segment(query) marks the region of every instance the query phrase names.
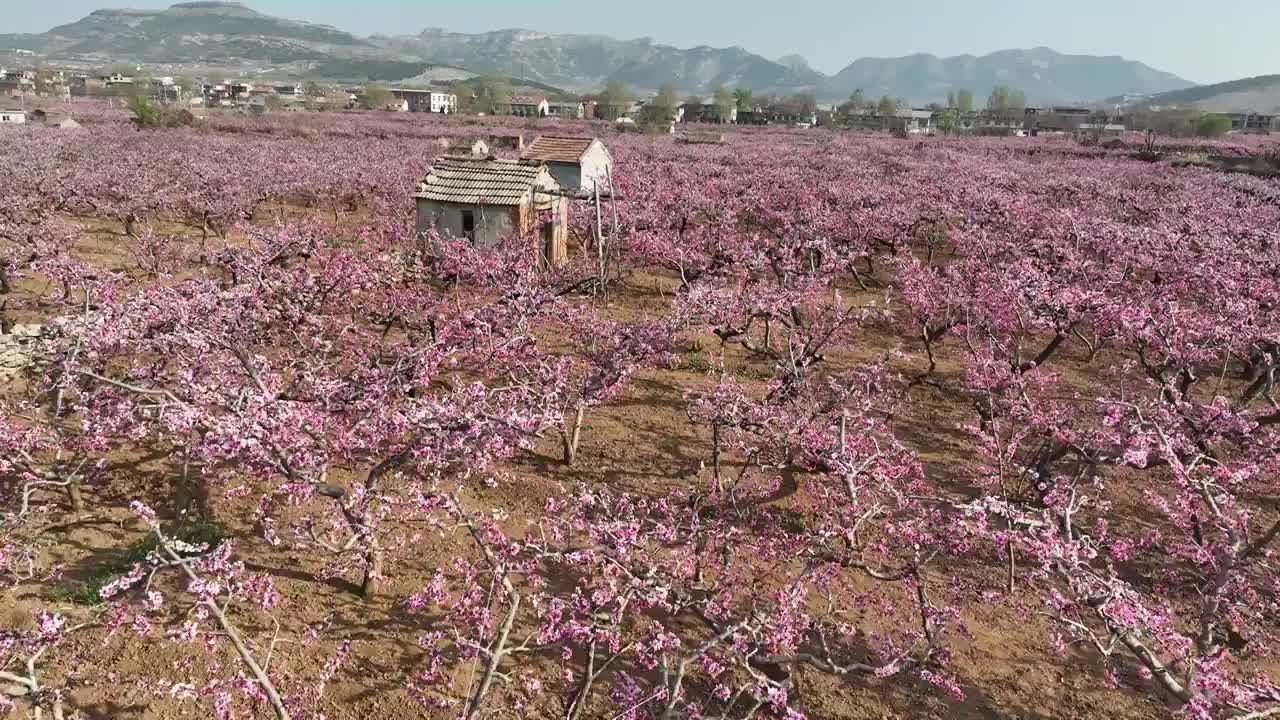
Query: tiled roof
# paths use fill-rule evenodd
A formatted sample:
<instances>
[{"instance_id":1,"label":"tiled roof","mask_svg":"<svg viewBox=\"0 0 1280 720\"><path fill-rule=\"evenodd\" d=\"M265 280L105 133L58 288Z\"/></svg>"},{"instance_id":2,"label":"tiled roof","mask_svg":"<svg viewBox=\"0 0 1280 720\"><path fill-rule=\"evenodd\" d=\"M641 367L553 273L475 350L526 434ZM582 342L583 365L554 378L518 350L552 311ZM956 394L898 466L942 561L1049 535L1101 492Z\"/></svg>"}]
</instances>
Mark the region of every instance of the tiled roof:
<instances>
[{"instance_id":1,"label":"tiled roof","mask_svg":"<svg viewBox=\"0 0 1280 720\"><path fill-rule=\"evenodd\" d=\"M415 197L435 201L472 205L518 205L536 183L543 166L506 159L445 156L436 160L427 176L419 186Z\"/></svg>"},{"instance_id":2,"label":"tiled roof","mask_svg":"<svg viewBox=\"0 0 1280 720\"><path fill-rule=\"evenodd\" d=\"M546 162L578 163L594 141L595 138L543 136L538 136L521 154L522 159Z\"/></svg>"},{"instance_id":3,"label":"tiled roof","mask_svg":"<svg viewBox=\"0 0 1280 720\"><path fill-rule=\"evenodd\" d=\"M510 104L515 105L538 105L547 100L546 96L528 96L516 95L511 97Z\"/></svg>"}]
</instances>

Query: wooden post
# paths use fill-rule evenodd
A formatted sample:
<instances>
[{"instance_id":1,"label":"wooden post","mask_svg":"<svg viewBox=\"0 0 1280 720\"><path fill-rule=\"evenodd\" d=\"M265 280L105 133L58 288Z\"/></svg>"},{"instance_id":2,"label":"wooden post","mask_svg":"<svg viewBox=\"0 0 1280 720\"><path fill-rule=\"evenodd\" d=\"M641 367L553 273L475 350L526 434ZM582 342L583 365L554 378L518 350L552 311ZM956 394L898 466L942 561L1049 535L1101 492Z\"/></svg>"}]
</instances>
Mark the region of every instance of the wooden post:
<instances>
[{"instance_id":1,"label":"wooden post","mask_svg":"<svg viewBox=\"0 0 1280 720\"><path fill-rule=\"evenodd\" d=\"M601 202L598 185L593 190L593 196L595 215L595 233L599 290L603 295L606 285L606 255L602 224Z\"/></svg>"}]
</instances>

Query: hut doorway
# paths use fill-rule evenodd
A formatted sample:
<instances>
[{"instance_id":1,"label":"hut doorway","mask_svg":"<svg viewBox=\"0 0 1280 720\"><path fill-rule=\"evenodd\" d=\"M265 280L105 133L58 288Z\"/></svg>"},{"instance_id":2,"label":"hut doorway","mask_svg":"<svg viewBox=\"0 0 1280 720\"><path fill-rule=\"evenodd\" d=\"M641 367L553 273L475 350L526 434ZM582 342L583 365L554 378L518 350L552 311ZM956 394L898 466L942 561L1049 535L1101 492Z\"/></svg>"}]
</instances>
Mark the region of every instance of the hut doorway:
<instances>
[{"instance_id":1,"label":"hut doorway","mask_svg":"<svg viewBox=\"0 0 1280 720\"><path fill-rule=\"evenodd\" d=\"M461 212L462 218L462 229L463 237L474 243L475 239L475 221L474 212L469 210L465 210Z\"/></svg>"}]
</instances>

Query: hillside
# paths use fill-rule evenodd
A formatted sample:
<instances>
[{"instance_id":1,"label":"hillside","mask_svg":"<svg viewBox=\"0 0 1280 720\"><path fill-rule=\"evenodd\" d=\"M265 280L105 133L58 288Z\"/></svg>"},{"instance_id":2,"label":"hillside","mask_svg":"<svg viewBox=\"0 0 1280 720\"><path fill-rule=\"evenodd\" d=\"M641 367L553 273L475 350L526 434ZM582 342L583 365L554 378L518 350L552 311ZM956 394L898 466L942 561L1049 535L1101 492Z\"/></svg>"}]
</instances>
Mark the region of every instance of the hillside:
<instances>
[{"instance_id":1,"label":"hillside","mask_svg":"<svg viewBox=\"0 0 1280 720\"><path fill-rule=\"evenodd\" d=\"M812 68L802 56L790 55L774 61L739 47L672 47L647 38L624 40L601 35L559 34L513 28L469 35L432 27L415 35L378 35L362 38L332 27L265 15L237 2L182 2L164 10L101 10L42 34L0 35L0 47L33 49L47 60L184 64L250 64L266 68L290 65L318 77L342 79L365 77L392 82L419 76L440 65L471 73L511 76L531 85L539 84L577 91L597 90L610 80L622 81L641 94L673 81L681 92L709 93L719 86L750 87L757 95L814 92L825 102L840 102L858 87L870 96L888 95L922 103L943 99L949 91L970 87L982 101L996 83L1022 88L1030 102L1083 101L1123 94L1148 95L1192 87L1192 82L1121 57L1065 55L1046 48L1002 51L979 57L970 55L942 58L922 53L898 58L863 58L830 77Z\"/></svg>"},{"instance_id":2,"label":"hillside","mask_svg":"<svg viewBox=\"0 0 1280 720\"><path fill-rule=\"evenodd\" d=\"M1161 92L1191 87L1192 83L1176 76L1121 57L1068 55L1041 47L1028 50L1005 50L982 56L965 55L941 58L926 53L896 58L864 58L853 63L832 77L824 86L825 94L845 97L856 88L862 88L868 96L890 95L918 102L944 97L947 92L961 87L974 89L980 104L995 85L1006 85L1022 89L1031 103L1088 101L1113 95Z\"/></svg>"},{"instance_id":3,"label":"hillside","mask_svg":"<svg viewBox=\"0 0 1280 720\"><path fill-rule=\"evenodd\" d=\"M787 92L816 88L825 78L811 69L792 69L739 48L713 48L704 46L682 49L656 43L649 39L621 40L599 35L554 34L515 29L476 34L457 33L430 28L415 36L377 37L373 39L395 53L414 56L430 62L462 66L477 72L507 74L580 90L598 89L609 80L620 80L638 89L655 89L665 82L675 82L682 90L709 91L721 85L752 87L759 92Z\"/></svg>"},{"instance_id":4,"label":"hillside","mask_svg":"<svg viewBox=\"0 0 1280 720\"><path fill-rule=\"evenodd\" d=\"M239 3L202 1L176 4L162 11L115 9L98 10L75 22L56 27L40 35L0 36L0 43L36 50L55 57L75 56L127 61L176 63L239 60L259 60L279 63L299 60L361 55L377 55L382 53L367 41L328 26L277 18L259 13Z\"/></svg>"},{"instance_id":5,"label":"hillside","mask_svg":"<svg viewBox=\"0 0 1280 720\"><path fill-rule=\"evenodd\" d=\"M1271 74L1158 94L1148 99L1149 104L1160 105L1193 105L1204 110L1222 112L1249 110L1259 112L1280 112L1280 74Z\"/></svg>"}]
</instances>

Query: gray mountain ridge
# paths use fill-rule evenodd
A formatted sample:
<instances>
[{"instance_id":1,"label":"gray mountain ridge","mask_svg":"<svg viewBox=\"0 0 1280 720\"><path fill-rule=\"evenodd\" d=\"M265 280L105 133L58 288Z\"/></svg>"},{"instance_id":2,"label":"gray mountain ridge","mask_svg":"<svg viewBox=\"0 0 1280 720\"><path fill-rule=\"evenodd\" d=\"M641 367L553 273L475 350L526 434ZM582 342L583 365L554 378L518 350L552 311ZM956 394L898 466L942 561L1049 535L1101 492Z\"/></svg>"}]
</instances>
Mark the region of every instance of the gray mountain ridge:
<instances>
[{"instance_id":1,"label":"gray mountain ridge","mask_svg":"<svg viewBox=\"0 0 1280 720\"><path fill-rule=\"evenodd\" d=\"M415 35L375 35L364 39L333 27L264 15L241 3L206 1L180 3L162 11L98 10L79 20L39 34L0 35L0 47L31 49L53 60L64 58L108 62L292 65L293 69L333 65L335 60L389 61L413 65L451 65L481 74L501 74L579 92L599 90L608 80L620 80L641 94L672 81L682 93L709 93L720 86L751 88L756 95L814 92L822 102L839 102L859 87L869 99L887 95L921 103L943 99L949 91L970 87L980 102L998 83L1022 89L1032 103L1085 101L1120 95L1149 95L1193 87L1195 83L1118 56L1067 55L1045 48L1000 51L981 56L940 57L921 53L894 58L860 58L831 77L815 70L798 54L771 60L739 47L674 47L646 38L622 40L603 35L561 34L513 28L472 34L429 28Z\"/></svg>"}]
</instances>

